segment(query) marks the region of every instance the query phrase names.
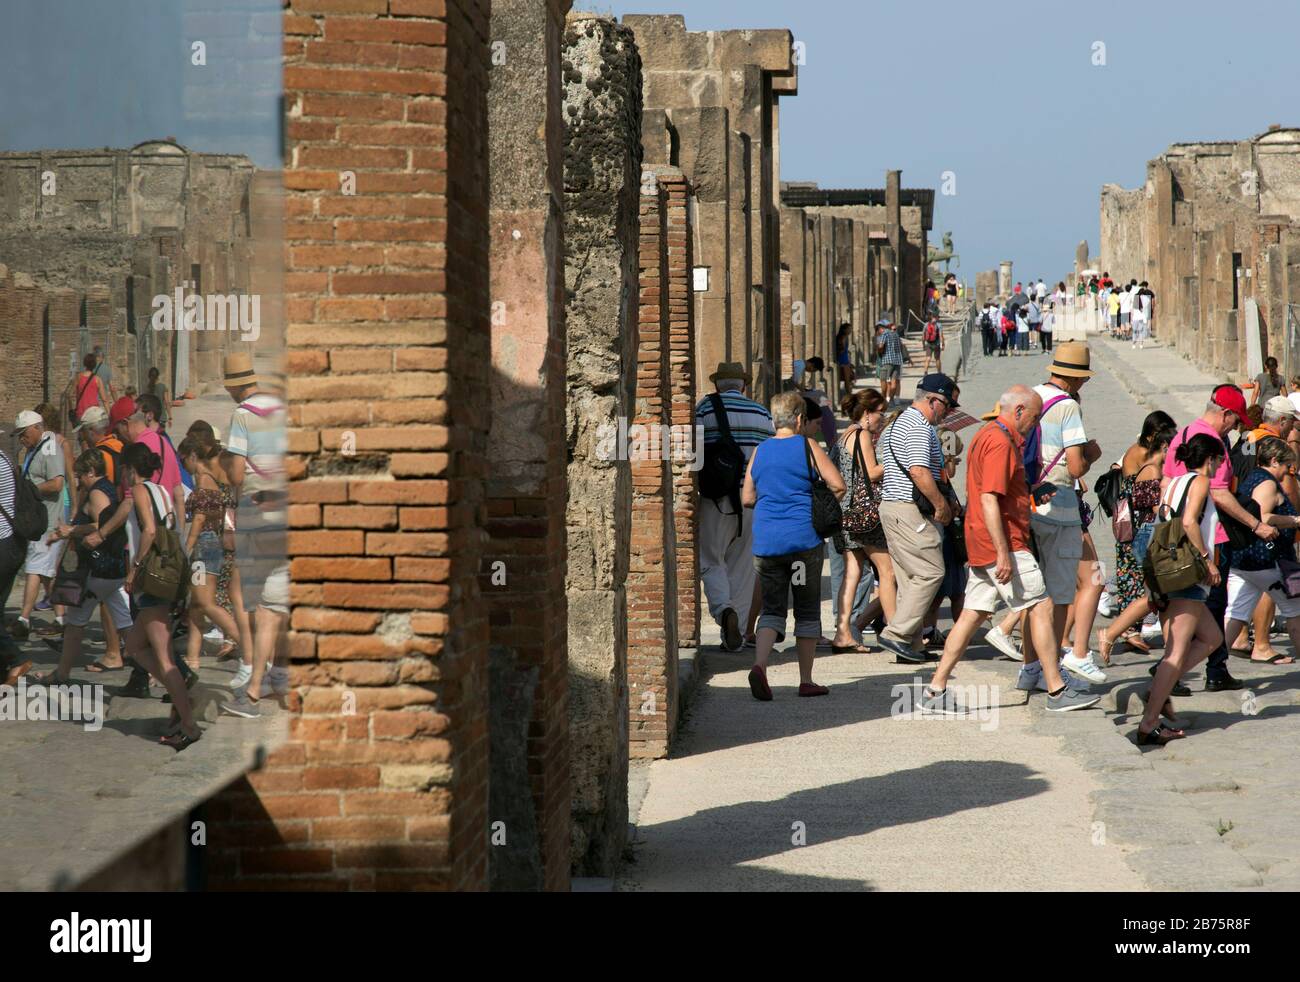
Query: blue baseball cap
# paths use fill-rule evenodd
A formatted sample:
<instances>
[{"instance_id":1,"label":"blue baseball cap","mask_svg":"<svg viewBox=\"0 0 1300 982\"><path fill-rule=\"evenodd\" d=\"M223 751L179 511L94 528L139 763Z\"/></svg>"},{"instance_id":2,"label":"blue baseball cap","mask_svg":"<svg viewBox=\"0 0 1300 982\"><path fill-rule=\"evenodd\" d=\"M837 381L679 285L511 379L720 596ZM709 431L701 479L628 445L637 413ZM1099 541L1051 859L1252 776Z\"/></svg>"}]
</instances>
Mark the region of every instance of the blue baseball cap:
<instances>
[{"instance_id":1,"label":"blue baseball cap","mask_svg":"<svg viewBox=\"0 0 1300 982\"><path fill-rule=\"evenodd\" d=\"M877 327L891 326L893 323L893 319L887 315L884 315L878 320L876 324Z\"/></svg>"},{"instance_id":2,"label":"blue baseball cap","mask_svg":"<svg viewBox=\"0 0 1300 982\"><path fill-rule=\"evenodd\" d=\"M917 385L917 393L923 392L940 395L946 399L951 409L956 409L959 405L953 394L955 383L947 374L937 373L932 373L923 377Z\"/></svg>"}]
</instances>

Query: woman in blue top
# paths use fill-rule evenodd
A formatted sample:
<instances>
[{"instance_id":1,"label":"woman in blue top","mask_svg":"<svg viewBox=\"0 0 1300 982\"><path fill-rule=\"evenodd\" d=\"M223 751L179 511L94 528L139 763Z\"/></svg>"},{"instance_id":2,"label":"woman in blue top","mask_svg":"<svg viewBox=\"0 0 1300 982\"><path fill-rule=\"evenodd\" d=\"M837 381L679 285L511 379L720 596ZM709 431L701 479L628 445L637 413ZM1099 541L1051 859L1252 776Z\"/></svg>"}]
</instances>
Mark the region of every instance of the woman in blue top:
<instances>
[{"instance_id":1,"label":"woman in blue top","mask_svg":"<svg viewBox=\"0 0 1300 982\"><path fill-rule=\"evenodd\" d=\"M762 613L758 621L756 662L748 677L753 696L765 702L773 698L766 677L766 664L775 643L784 639L789 595L793 588L795 627L800 675L799 696L824 696L829 690L812 682L812 668L816 645L821 635L820 609L823 544L812 525L812 466L838 498L845 493L845 485L836 466L817 443L802 436L806 413L804 398L799 392L787 392L774 397L771 407L776 436L758 445L751 457L742 492L742 504L753 509L753 552L762 595Z\"/></svg>"}]
</instances>

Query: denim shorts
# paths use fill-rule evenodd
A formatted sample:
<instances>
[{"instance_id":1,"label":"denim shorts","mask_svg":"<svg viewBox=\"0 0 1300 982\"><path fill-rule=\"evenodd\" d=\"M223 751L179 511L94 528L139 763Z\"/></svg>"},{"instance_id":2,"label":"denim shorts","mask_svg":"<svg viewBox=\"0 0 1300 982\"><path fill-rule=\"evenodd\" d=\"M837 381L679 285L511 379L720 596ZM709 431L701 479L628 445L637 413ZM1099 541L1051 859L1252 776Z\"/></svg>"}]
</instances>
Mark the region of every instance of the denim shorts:
<instances>
[{"instance_id":1,"label":"denim shorts","mask_svg":"<svg viewBox=\"0 0 1300 982\"><path fill-rule=\"evenodd\" d=\"M756 624L756 629L770 628L776 632L778 642L784 640L791 592L793 596L796 638L821 638L821 578L824 545L819 545L811 549L774 557L755 557L754 561L761 588L762 612Z\"/></svg>"},{"instance_id":2,"label":"denim shorts","mask_svg":"<svg viewBox=\"0 0 1300 982\"><path fill-rule=\"evenodd\" d=\"M170 607L173 601L160 598L144 592L139 592L134 594L132 598L137 608L142 610L152 607Z\"/></svg>"},{"instance_id":3,"label":"denim shorts","mask_svg":"<svg viewBox=\"0 0 1300 982\"><path fill-rule=\"evenodd\" d=\"M1155 522L1138 526L1131 544L1132 553L1139 566L1143 565L1155 528Z\"/></svg>"},{"instance_id":4,"label":"denim shorts","mask_svg":"<svg viewBox=\"0 0 1300 982\"><path fill-rule=\"evenodd\" d=\"M221 568L224 557L222 537L214 531L205 530L201 532L196 542L195 549L190 557L191 565L198 562L202 562L205 572L212 575L217 575Z\"/></svg>"},{"instance_id":5,"label":"denim shorts","mask_svg":"<svg viewBox=\"0 0 1300 982\"><path fill-rule=\"evenodd\" d=\"M1210 592L1210 588L1201 584L1195 584L1195 585L1173 592L1167 595L1168 599L1172 600L1179 599L1186 599L1204 603L1208 599Z\"/></svg>"}]
</instances>

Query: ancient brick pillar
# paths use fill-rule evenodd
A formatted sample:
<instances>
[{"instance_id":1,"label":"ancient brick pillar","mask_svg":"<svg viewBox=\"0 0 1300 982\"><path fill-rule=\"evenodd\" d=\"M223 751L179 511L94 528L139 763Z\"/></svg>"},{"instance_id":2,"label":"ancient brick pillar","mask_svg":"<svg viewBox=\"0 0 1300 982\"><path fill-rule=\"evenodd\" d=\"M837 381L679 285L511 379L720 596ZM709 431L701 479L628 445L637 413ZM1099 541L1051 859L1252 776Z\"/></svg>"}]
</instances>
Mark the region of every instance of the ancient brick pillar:
<instances>
[{"instance_id":1,"label":"ancient brick pillar","mask_svg":"<svg viewBox=\"0 0 1300 982\"><path fill-rule=\"evenodd\" d=\"M292 609L290 643L294 664L290 741L269 755L266 765L213 800L208 807L211 886L243 889L484 889L488 881L487 621L479 587L489 404L487 93L489 48L487 0L396 0L383 4L290 0L284 12L287 133L285 256L290 428Z\"/></svg>"},{"instance_id":2,"label":"ancient brick pillar","mask_svg":"<svg viewBox=\"0 0 1300 982\"><path fill-rule=\"evenodd\" d=\"M699 647L700 619L700 584L698 572L697 508L698 497L693 466L702 465L702 437L697 443L693 432L695 406L698 401L695 355L696 323L692 277L694 229L691 222L692 188L681 170L658 168L658 176L666 191L666 229L669 379L670 399L669 420L677 440L672 452L677 598L677 639L680 647Z\"/></svg>"},{"instance_id":3,"label":"ancient brick pillar","mask_svg":"<svg viewBox=\"0 0 1300 982\"><path fill-rule=\"evenodd\" d=\"M571 867L575 876L611 876L620 858L627 830L628 711L626 590L632 519L631 466L616 437L632 413L637 361L637 306L638 206L641 177L641 86L639 57L630 31L609 19L574 13L569 16L564 45L565 163L564 220L568 397L567 410L568 459L567 554L569 728L572 790Z\"/></svg>"},{"instance_id":4,"label":"ancient brick pillar","mask_svg":"<svg viewBox=\"0 0 1300 982\"><path fill-rule=\"evenodd\" d=\"M672 503L673 480L669 455L647 446L649 452L633 454L632 552L627 589L628 622L629 752L634 759L665 756L676 720L677 694L677 659L675 542ZM635 412L632 423L656 435L668 419L671 403L667 219L668 197L666 185L651 176L643 185L640 204L639 273L639 341Z\"/></svg>"},{"instance_id":5,"label":"ancient brick pillar","mask_svg":"<svg viewBox=\"0 0 1300 982\"><path fill-rule=\"evenodd\" d=\"M482 572L491 620L491 809L493 822L504 822L505 841L491 851L492 888L567 890L570 876L570 810L567 691L565 354L561 42L569 0L494 0L490 35L501 57L493 63L489 101L491 163L492 393L491 449L484 462L488 478L490 540Z\"/></svg>"}]
</instances>

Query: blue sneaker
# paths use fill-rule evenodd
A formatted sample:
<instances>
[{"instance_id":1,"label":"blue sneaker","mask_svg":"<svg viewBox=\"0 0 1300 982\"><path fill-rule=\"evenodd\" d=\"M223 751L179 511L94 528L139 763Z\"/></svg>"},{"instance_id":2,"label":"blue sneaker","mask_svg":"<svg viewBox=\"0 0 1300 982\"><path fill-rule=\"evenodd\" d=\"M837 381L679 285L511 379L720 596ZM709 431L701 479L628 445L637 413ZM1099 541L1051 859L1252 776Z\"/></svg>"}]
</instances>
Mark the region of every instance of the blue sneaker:
<instances>
[{"instance_id":1,"label":"blue sneaker","mask_svg":"<svg viewBox=\"0 0 1300 982\"><path fill-rule=\"evenodd\" d=\"M1018 674L1016 688L1022 691L1049 691L1044 679L1040 663L1034 662L1022 667ZM1090 685L1083 679L1073 676L1069 672L1061 671L1062 679L1068 689L1084 692L1090 690Z\"/></svg>"}]
</instances>

